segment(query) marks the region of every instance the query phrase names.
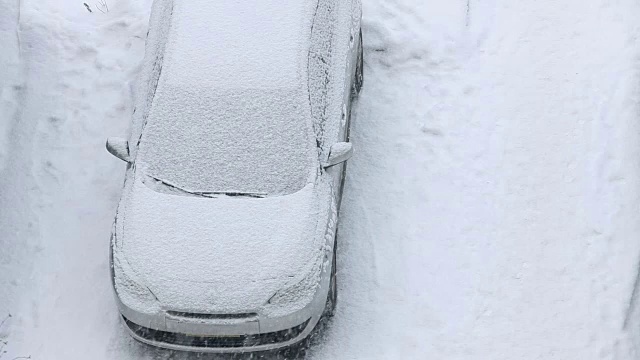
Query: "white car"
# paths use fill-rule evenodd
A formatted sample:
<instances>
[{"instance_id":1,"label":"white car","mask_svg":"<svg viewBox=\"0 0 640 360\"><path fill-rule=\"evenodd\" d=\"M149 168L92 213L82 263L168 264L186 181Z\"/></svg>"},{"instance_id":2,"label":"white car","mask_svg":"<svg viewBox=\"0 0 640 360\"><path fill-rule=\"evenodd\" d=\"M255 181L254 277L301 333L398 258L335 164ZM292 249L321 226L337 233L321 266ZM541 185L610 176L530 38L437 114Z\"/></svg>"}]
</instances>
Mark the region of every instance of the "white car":
<instances>
[{"instance_id":1,"label":"white car","mask_svg":"<svg viewBox=\"0 0 640 360\"><path fill-rule=\"evenodd\" d=\"M261 1L209 0L156 0L153 5L144 63L136 97L130 138L109 138L107 150L127 163L124 189L116 214L111 241L111 270L117 302L123 321L132 336L141 342L170 349L203 352L240 352L270 350L289 346L305 339L323 316L333 314L337 298L336 275L336 230L346 162L353 152L349 134L352 101L362 88L361 0Z\"/></svg>"}]
</instances>

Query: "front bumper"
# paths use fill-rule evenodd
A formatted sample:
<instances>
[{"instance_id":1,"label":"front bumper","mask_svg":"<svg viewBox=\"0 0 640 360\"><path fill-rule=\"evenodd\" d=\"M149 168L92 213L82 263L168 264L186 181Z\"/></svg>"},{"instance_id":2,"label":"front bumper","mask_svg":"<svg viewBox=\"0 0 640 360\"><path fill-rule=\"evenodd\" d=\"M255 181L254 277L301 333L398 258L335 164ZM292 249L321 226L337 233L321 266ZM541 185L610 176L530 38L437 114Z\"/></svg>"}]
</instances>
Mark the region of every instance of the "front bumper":
<instances>
[{"instance_id":1,"label":"front bumper","mask_svg":"<svg viewBox=\"0 0 640 360\"><path fill-rule=\"evenodd\" d=\"M127 319L123 315L122 320L130 335L136 340L149 345L172 350L207 353L238 353L268 351L289 347L302 341L309 336L320 317L312 318L297 326L292 328L275 332L249 335L205 336L192 335L156 330L136 324Z\"/></svg>"},{"instance_id":2,"label":"front bumper","mask_svg":"<svg viewBox=\"0 0 640 360\"><path fill-rule=\"evenodd\" d=\"M180 309L170 309L159 303L158 309L141 309L130 306L119 295L115 279L113 243L110 253L111 275L115 298L124 326L133 338L145 344L172 350L205 353L240 353L269 351L287 348L300 342L309 336L324 314L331 277L330 261L328 266L323 266L313 299L304 308L292 313L281 313L268 311L263 308L246 310L248 312L227 314L199 314L187 313ZM330 257L326 255L325 260Z\"/></svg>"},{"instance_id":3,"label":"front bumper","mask_svg":"<svg viewBox=\"0 0 640 360\"><path fill-rule=\"evenodd\" d=\"M136 310L126 305L119 296L117 290L114 293L123 324L133 338L145 344L172 350L205 353L237 353L271 351L288 347L297 344L309 336L322 317L325 309L330 279L330 270L325 270L322 274L320 283L313 299L305 308L290 314L273 317L259 311L241 314L192 314L173 311L164 308L155 313L147 313Z\"/></svg>"},{"instance_id":4,"label":"front bumper","mask_svg":"<svg viewBox=\"0 0 640 360\"><path fill-rule=\"evenodd\" d=\"M130 308L123 303L116 293L116 301L122 317L123 324L133 338L145 344L173 350L206 353L236 353L270 351L284 348L297 344L309 336L323 315L327 299L328 281L323 280L314 299L306 308L288 315L273 318L255 313L244 314L237 317L233 314L207 315L206 318L181 316L175 312L163 310L155 314L145 314Z\"/></svg>"},{"instance_id":5,"label":"front bumper","mask_svg":"<svg viewBox=\"0 0 640 360\"><path fill-rule=\"evenodd\" d=\"M301 310L287 315L274 317L258 312L239 314L193 314L176 312L164 309L152 314L140 312L129 307L119 297L117 291L114 291L117 305L122 317L123 324L133 338L145 344L172 350L206 353L236 353L270 351L284 348L297 344L309 336L322 317L326 305L330 276L322 276L322 280L311 303Z\"/></svg>"}]
</instances>

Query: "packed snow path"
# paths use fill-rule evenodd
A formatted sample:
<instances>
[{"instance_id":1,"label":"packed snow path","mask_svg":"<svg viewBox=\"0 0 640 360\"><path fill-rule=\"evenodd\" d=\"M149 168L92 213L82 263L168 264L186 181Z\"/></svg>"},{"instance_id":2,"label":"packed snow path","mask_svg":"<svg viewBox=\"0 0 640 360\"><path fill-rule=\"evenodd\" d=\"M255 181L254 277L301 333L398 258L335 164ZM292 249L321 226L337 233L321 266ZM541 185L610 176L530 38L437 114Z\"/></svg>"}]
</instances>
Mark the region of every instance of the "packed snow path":
<instances>
[{"instance_id":1,"label":"packed snow path","mask_svg":"<svg viewBox=\"0 0 640 360\"><path fill-rule=\"evenodd\" d=\"M311 349L311 359L562 359L636 359L640 357L640 304L634 300L640 250L640 41L640 4L633 0L520 0L364 0L364 33L366 44L366 85L355 111L352 137L358 155L350 162L340 229L340 301L338 313L319 344ZM184 355L151 350L130 340L119 326L108 277L107 258L108 233L121 185L123 165L105 154L104 138L125 133L130 111L129 86L141 58L148 2L110 1L107 15L94 8L91 14L77 1L0 0L0 105L0 295L0 323L5 312L13 315L0 330L0 338L9 341L7 359L30 354L33 359L167 359Z\"/></svg>"}]
</instances>

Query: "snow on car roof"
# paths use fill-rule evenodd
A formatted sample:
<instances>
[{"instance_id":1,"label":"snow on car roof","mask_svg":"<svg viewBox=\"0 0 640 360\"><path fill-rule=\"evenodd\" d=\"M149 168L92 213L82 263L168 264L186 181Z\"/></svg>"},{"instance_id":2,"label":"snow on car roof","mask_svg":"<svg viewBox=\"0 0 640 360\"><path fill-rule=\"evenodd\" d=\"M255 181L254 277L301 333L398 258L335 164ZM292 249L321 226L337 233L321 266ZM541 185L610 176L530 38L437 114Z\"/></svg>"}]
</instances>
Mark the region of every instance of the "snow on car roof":
<instances>
[{"instance_id":1,"label":"snow on car roof","mask_svg":"<svg viewBox=\"0 0 640 360\"><path fill-rule=\"evenodd\" d=\"M172 29L163 70L168 72L167 82L177 85L205 84L217 88L260 88L264 89L283 88L295 88L302 82L306 82L306 77L301 71L300 63L307 59L299 55L308 48L309 30L314 13L309 1L296 1L266 0L259 1L212 0L193 0L191 1L176 1L173 10Z\"/></svg>"}]
</instances>

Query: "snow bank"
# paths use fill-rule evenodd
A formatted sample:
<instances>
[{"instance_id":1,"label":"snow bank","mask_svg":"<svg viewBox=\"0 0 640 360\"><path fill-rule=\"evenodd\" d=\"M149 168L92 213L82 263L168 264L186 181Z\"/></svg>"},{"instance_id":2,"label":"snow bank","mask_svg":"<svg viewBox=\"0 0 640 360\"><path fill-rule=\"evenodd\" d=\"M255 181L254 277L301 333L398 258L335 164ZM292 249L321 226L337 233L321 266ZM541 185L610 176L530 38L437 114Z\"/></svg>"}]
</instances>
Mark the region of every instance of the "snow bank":
<instances>
[{"instance_id":1,"label":"snow bank","mask_svg":"<svg viewBox=\"0 0 640 360\"><path fill-rule=\"evenodd\" d=\"M10 153L10 145L9 136L12 126L15 121L18 109L18 95L21 88L21 73L20 64L18 23L19 15L19 1L5 1L0 4L0 49L2 49L2 55L0 58L0 175L6 164L6 160Z\"/></svg>"},{"instance_id":2,"label":"snow bank","mask_svg":"<svg viewBox=\"0 0 640 360\"><path fill-rule=\"evenodd\" d=\"M20 11L20 63L24 83L16 100L17 113L10 137L10 154L0 175L0 314L12 313L11 334L3 359L30 355L35 359L67 359L94 358L96 353L116 352L127 345L110 346L109 342L123 335L116 316L108 276L108 236L121 185L122 163L105 153L104 146L106 136L125 134L132 109L129 100L129 83L134 77L142 54L146 24L144 2L109 1L111 11L107 14L87 12L79 1L40 1L22 0ZM0 42L15 39L15 33L2 32ZM14 55L0 50L0 65ZM1 9L0 27L10 24ZM5 89L4 78L0 77L0 88ZM0 67L0 74L4 76L5 67ZM4 116L4 102L0 110ZM6 125L4 117L0 123Z\"/></svg>"}]
</instances>

